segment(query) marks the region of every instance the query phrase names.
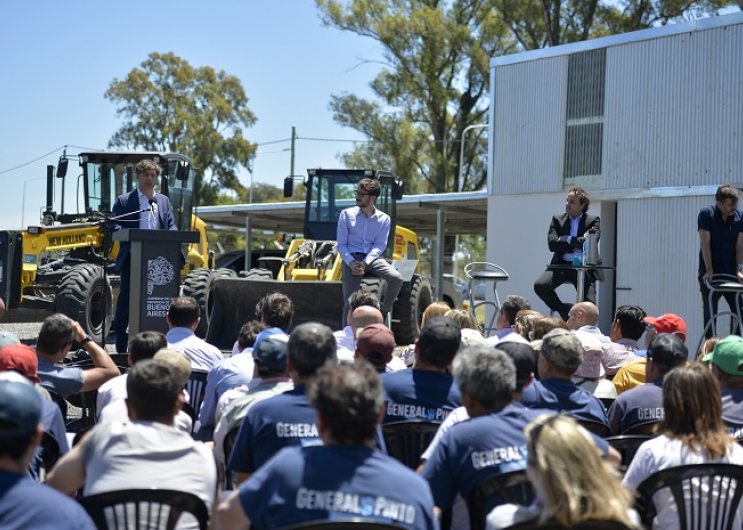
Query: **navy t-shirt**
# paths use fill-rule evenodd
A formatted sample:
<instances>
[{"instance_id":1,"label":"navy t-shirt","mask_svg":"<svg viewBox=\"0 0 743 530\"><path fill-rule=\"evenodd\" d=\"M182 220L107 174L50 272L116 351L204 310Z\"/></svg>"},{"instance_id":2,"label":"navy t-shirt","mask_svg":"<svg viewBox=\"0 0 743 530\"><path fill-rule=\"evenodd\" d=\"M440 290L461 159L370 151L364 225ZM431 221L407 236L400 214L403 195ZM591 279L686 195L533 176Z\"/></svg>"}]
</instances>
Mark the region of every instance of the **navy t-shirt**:
<instances>
[{"instance_id":1,"label":"navy t-shirt","mask_svg":"<svg viewBox=\"0 0 743 530\"><path fill-rule=\"evenodd\" d=\"M601 422L608 425L608 419L605 408L601 402L588 391L579 387L569 380L550 378L535 381L523 390L521 401L527 408L542 408L552 410L562 414L567 414L579 420L583 419Z\"/></svg>"},{"instance_id":2,"label":"navy t-shirt","mask_svg":"<svg viewBox=\"0 0 743 530\"><path fill-rule=\"evenodd\" d=\"M83 508L75 501L55 490L44 485L37 483L27 476L0 470L0 529L7 530L95 530L95 526Z\"/></svg>"},{"instance_id":3,"label":"navy t-shirt","mask_svg":"<svg viewBox=\"0 0 743 530\"><path fill-rule=\"evenodd\" d=\"M386 403L383 423L419 419L434 421L443 421L450 412L461 405L460 393L451 375L444 373L413 368L387 374L382 380Z\"/></svg>"},{"instance_id":4,"label":"navy t-shirt","mask_svg":"<svg viewBox=\"0 0 743 530\"><path fill-rule=\"evenodd\" d=\"M412 530L438 530L438 524L433 514L433 502L429 488L424 480L399 462L373 449L362 446L333 445L314 447L290 447L282 450L238 488L241 505L251 522L251 527L258 530L276 528L313 520L357 517L402 525Z\"/></svg>"},{"instance_id":5,"label":"navy t-shirt","mask_svg":"<svg viewBox=\"0 0 743 530\"><path fill-rule=\"evenodd\" d=\"M698 215L698 228L710 232L710 246L713 272L735 275L738 269L738 264L736 258L736 245L738 236L743 230L743 213L737 209L726 221L722 221L722 216L716 205L711 205L701 209ZM700 248L699 255L699 277L705 276L706 270Z\"/></svg>"},{"instance_id":6,"label":"navy t-shirt","mask_svg":"<svg viewBox=\"0 0 743 530\"><path fill-rule=\"evenodd\" d=\"M612 404L608 412L609 424L612 434L617 435L621 434L636 424L654 421L662 421L664 417L662 379L658 379L650 383L638 386L620 394Z\"/></svg>"},{"instance_id":7,"label":"navy t-shirt","mask_svg":"<svg viewBox=\"0 0 743 530\"><path fill-rule=\"evenodd\" d=\"M309 405L305 392L305 385L297 385L291 390L256 403L247 413L238 433L232 454L229 459L228 468L236 472L251 473L255 471L281 449L290 446L320 445L321 442L316 424L316 411Z\"/></svg>"},{"instance_id":8,"label":"navy t-shirt","mask_svg":"<svg viewBox=\"0 0 743 530\"><path fill-rule=\"evenodd\" d=\"M722 397L722 420L729 429L731 436L737 439L743 439L743 389L732 389L724 389L721 391Z\"/></svg>"}]
</instances>

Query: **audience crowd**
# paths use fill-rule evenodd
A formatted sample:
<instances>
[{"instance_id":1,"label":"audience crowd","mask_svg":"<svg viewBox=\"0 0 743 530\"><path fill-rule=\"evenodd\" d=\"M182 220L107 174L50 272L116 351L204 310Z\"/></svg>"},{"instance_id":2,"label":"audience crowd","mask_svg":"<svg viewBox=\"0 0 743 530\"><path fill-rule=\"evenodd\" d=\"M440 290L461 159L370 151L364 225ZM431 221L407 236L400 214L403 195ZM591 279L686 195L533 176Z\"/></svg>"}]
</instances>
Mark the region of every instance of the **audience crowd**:
<instances>
[{"instance_id":1,"label":"audience crowd","mask_svg":"<svg viewBox=\"0 0 743 530\"><path fill-rule=\"evenodd\" d=\"M119 490L168 489L196 495L209 512L211 529L275 528L320 519L362 517L418 530L439 529L441 518L451 530L507 528L515 523L553 521L568 527L589 520L612 520L628 528L640 528L634 493L654 472L683 465L713 462L743 465L743 450L736 440L743 438L743 338L736 335L710 338L699 352L688 350L685 320L672 312L654 318L634 304L617 307L606 330L599 329L599 309L591 302L576 303L563 317L539 314L523 296L506 296L495 319L496 333L485 338L471 312L435 301L424 310L418 340L400 349L374 295L360 290L348 297L347 327L336 331L314 321L293 326L294 305L283 293L268 294L256 307L256 319L244 322L231 352L222 352L195 334L201 317L198 303L190 297L174 298L167 313L168 334L143 331L129 340L127 356L114 359L72 319L57 313L45 319L33 348L6 331L0 332L0 529L95 528L77 499ZM395 453L388 434L411 421L434 426L427 449L410 461ZM495 493L473 505L484 484L505 476L523 477L524 492L516 504ZM659 493L654 528L678 528L678 514L669 493ZM612 445L615 436L641 432L644 441L629 458ZM178 521L178 529L198 528L197 518L187 513ZM71 409L83 409L82 418L73 417Z\"/></svg>"}]
</instances>

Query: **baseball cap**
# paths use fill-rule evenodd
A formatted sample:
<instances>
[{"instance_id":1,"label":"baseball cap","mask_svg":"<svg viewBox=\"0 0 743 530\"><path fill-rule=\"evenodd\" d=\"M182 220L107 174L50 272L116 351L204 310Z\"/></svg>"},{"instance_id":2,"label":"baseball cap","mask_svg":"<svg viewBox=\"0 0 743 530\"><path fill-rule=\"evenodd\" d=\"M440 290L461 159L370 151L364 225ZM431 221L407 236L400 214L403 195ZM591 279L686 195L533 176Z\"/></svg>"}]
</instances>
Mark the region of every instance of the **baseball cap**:
<instances>
[{"instance_id":1,"label":"baseball cap","mask_svg":"<svg viewBox=\"0 0 743 530\"><path fill-rule=\"evenodd\" d=\"M37 373L38 365L38 359L35 351L29 346L18 343L12 343L5 346L0 349L0 372L9 371L16 371L23 375L35 383L40 383Z\"/></svg>"},{"instance_id":2,"label":"baseball cap","mask_svg":"<svg viewBox=\"0 0 743 530\"><path fill-rule=\"evenodd\" d=\"M262 368L267 371L282 371L286 369L287 361L287 346L289 337L285 333L281 332L272 334L263 338L260 342L257 339L252 352L253 360ZM270 328L274 330L280 328Z\"/></svg>"},{"instance_id":3,"label":"baseball cap","mask_svg":"<svg viewBox=\"0 0 743 530\"><path fill-rule=\"evenodd\" d=\"M664 333L653 338L649 345L647 352L647 358L651 359L655 362L668 368L672 368L683 365L688 360L688 349L681 338L675 335Z\"/></svg>"},{"instance_id":4,"label":"baseball cap","mask_svg":"<svg viewBox=\"0 0 743 530\"><path fill-rule=\"evenodd\" d=\"M32 384L21 375L15 372L2 372L0 376L0 420L5 424L0 431L0 438L7 439L34 433L41 418L41 398Z\"/></svg>"},{"instance_id":5,"label":"baseball cap","mask_svg":"<svg viewBox=\"0 0 743 530\"><path fill-rule=\"evenodd\" d=\"M435 349L441 351L446 351L457 352L461 343L461 328L458 323L449 317L441 316L428 319L421 330L419 340L419 347L424 347L430 349Z\"/></svg>"},{"instance_id":6,"label":"baseball cap","mask_svg":"<svg viewBox=\"0 0 743 530\"><path fill-rule=\"evenodd\" d=\"M7 345L14 344L20 344L21 342L17 335L13 333L6 331L0 331L0 349Z\"/></svg>"},{"instance_id":7,"label":"baseball cap","mask_svg":"<svg viewBox=\"0 0 743 530\"><path fill-rule=\"evenodd\" d=\"M356 349L367 359L373 364L377 363L388 364L392 359L394 349L396 345L394 335L391 330L382 324L372 324L363 328L359 334L356 343Z\"/></svg>"},{"instance_id":8,"label":"baseball cap","mask_svg":"<svg viewBox=\"0 0 743 530\"><path fill-rule=\"evenodd\" d=\"M258 347L259 343L266 338L277 335L283 335L288 341L288 335L281 329L277 327L271 327L273 328L268 328L264 330L257 335L253 346L254 350Z\"/></svg>"},{"instance_id":9,"label":"baseball cap","mask_svg":"<svg viewBox=\"0 0 743 530\"><path fill-rule=\"evenodd\" d=\"M712 352L706 355L702 359L703 362L710 362L716 366L722 371L730 375L739 376L743 376L743 337L736 335L731 335L717 342Z\"/></svg>"},{"instance_id":10,"label":"baseball cap","mask_svg":"<svg viewBox=\"0 0 743 530\"><path fill-rule=\"evenodd\" d=\"M173 349L163 348L156 353L153 358L165 362L173 368L180 386L185 386L189 379L192 373L192 364L189 358L183 353Z\"/></svg>"},{"instance_id":11,"label":"baseball cap","mask_svg":"<svg viewBox=\"0 0 743 530\"><path fill-rule=\"evenodd\" d=\"M672 313L668 313L658 317L647 316L643 319L646 324L654 326L658 334L672 334L678 336L683 341L685 341L687 336L687 326L683 319L677 315Z\"/></svg>"},{"instance_id":12,"label":"baseball cap","mask_svg":"<svg viewBox=\"0 0 743 530\"><path fill-rule=\"evenodd\" d=\"M565 369L574 370L583 362L583 348L579 339L567 329L557 328L547 333L543 338L541 349L541 353L549 362L558 367Z\"/></svg>"}]
</instances>

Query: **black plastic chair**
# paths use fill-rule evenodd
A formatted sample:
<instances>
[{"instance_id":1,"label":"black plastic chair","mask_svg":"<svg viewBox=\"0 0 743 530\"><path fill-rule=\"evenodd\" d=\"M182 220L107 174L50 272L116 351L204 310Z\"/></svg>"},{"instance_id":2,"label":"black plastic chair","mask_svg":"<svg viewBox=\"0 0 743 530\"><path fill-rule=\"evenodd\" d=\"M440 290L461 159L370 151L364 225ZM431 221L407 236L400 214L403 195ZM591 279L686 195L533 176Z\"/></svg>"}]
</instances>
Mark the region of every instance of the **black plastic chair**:
<instances>
[{"instance_id":1,"label":"black plastic chair","mask_svg":"<svg viewBox=\"0 0 743 530\"><path fill-rule=\"evenodd\" d=\"M235 473L226 467L227 461L228 463L232 453L232 451L241 425L237 425L230 430L225 437L223 444L223 451L225 458L225 464L223 469L225 486L225 490L233 490L236 484Z\"/></svg>"},{"instance_id":2,"label":"black plastic chair","mask_svg":"<svg viewBox=\"0 0 743 530\"><path fill-rule=\"evenodd\" d=\"M47 473L50 471L60 457L61 453L59 442L53 435L44 431L40 445L42 449L42 461L44 469Z\"/></svg>"},{"instance_id":3,"label":"black plastic chair","mask_svg":"<svg viewBox=\"0 0 743 530\"><path fill-rule=\"evenodd\" d=\"M95 425L97 420L97 399L98 389L82 392L70 396L69 401L73 406L79 406L81 410L81 415L79 418L69 419L65 422L67 432L74 433L79 433L87 431Z\"/></svg>"},{"instance_id":4,"label":"black plastic chair","mask_svg":"<svg viewBox=\"0 0 743 530\"><path fill-rule=\"evenodd\" d=\"M81 498L79 502L90 516L98 530L173 530L184 511L190 513L197 519L200 530L206 530L209 522L209 511L203 500L190 493L172 490L154 489L133 489L108 492Z\"/></svg>"},{"instance_id":5,"label":"black plastic chair","mask_svg":"<svg viewBox=\"0 0 743 530\"><path fill-rule=\"evenodd\" d=\"M491 505L493 500L497 499L496 505L508 503L527 505L531 503L534 496L532 487L525 470L519 470L506 473L496 474L482 480L470 493L467 502L470 520L470 530L484 530L486 526L486 517L489 511L495 505Z\"/></svg>"},{"instance_id":6,"label":"black plastic chair","mask_svg":"<svg viewBox=\"0 0 743 530\"><path fill-rule=\"evenodd\" d=\"M541 525L534 521L523 522L507 527L503 530L590 530L633 530L633 529L617 521L609 520L587 520L568 527L554 521L548 521Z\"/></svg>"},{"instance_id":7,"label":"black plastic chair","mask_svg":"<svg viewBox=\"0 0 743 530\"><path fill-rule=\"evenodd\" d=\"M388 523L360 518L343 518L345 519L321 520L316 520L282 527L278 530L342 530L346 529L357 530L405 530L405 526L392 523Z\"/></svg>"},{"instance_id":8,"label":"black plastic chair","mask_svg":"<svg viewBox=\"0 0 743 530\"><path fill-rule=\"evenodd\" d=\"M189 403L193 408L195 417L198 418L200 408L205 396L206 386L206 381L208 372L204 371L194 370L188 380L185 387L189 395Z\"/></svg>"},{"instance_id":9,"label":"black plastic chair","mask_svg":"<svg viewBox=\"0 0 743 530\"><path fill-rule=\"evenodd\" d=\"M64 421L67 423L68 405L67 401L61 396L55 392L47 389L48 392L53 402L59 407Z\"/></svg>"},{"instance_id":10,"label":"black plastic chair","mask_svg":"<svg viewBox=\"0 0 743 530\"><path fill-rule=\"evenodd\" d=\"M631 462L641 444L653 438L652 435L639 434L637 435L622 435L605 437L605 440L615 449L621 454L621 464L620 471L624 472Z\"/></svg>"},{"instance_id":11,"label":"black plastic chair","mask_svg":"<svg viewBox=\"0 0 743 530\"><path fill-rule=\"evenodd\" d=\"M420 464L422 454L429 445L440 425L440 422L421 420L410 420L390 423L381 426L387 448L388 454L401 462L410 468L415 470Z\"/></svg>"},{"instance_id":12,"label":"black plastic chair","mask_svg":"<svg viewBox=\"0 0 743 530\"><path fill-rule=\"evenodd\" d=\"M604 397L602 398L598 398L604 406L604 407L608 412L608 410L617 398L612 398Z\"/></svg>"},{"instance_id":13,"label":"black plastic chair","mask_svg":"<svg viewBox=\"0 0 743 530\"><path fill-rule=\"evenodd\" d=\"M637 507L644 525L649 528L658 511L653 497L659 490L670 489L670 501L675 503L679 519L677 529L682 530L729 530L740 527L740 523L735 524L736 514L743 495L743 466L732 464L711 463L686 465L666 469L656 472L642 482L637 489L638 496Z\"/></svg>"},{"instance_id":14,"label":"black plastic chair","mask_svg":"<svg viewBox=\"0 0 743 530\"><path fill-rule=\"evenodd\" d=\"M611 435L611 430L608 425L602 422L598 421L591 420L579 418L576 417L575 420L584 428L590 432L598 436L603 438L607 437Z\"/></svg>"},{"instance_id":15,"label":"black plastic chair","mask_svg":"<svg viewBox=\"0 0 743 530\"><path fill-rule=\"evenodd\" d=\"M642 422L635 424L621 432L622 435L656 435L655 429L661 422L657 420L653 420L649 421Z\"/></svg>"}]
</instances>

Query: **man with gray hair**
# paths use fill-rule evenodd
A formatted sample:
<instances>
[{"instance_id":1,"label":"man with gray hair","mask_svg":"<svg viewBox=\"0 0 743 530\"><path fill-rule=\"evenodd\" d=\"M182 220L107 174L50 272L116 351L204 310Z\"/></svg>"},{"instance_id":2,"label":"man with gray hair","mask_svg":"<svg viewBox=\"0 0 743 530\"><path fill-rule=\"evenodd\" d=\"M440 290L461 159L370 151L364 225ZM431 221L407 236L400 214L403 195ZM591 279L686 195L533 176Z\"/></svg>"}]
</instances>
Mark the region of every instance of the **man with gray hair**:
<instances>
[{"instance_id":1,"label":"man with gray hair","mask_svg":"<svg viewBox=\"0 0 743 530\"><path fill-rule=\"evenodd\" d=\"M438 527L434 518L431 494L425 482L402 464L374 449L375 436L384 399L379 377L372 366L367 362L337 364L330 362L320 369L308 388L309 400L316 410L318 430L324 445L312 447L286 447L220 505L216 515L219 528L237 529L286 527L313 520L352 517L394 523L411 530L431 530Z\"/></svg>"},{"instance_id":2,"label":"man with gray hair","mask_svg":"<svg viewBox=\"0 0 743 530\"><path fill-rule=\"evenodd\" d=\"M556 328L544 336L537 365L540 378L527 387L522 394L522 403L529 408L551 409L561 413L566 413L580 420L596 421L608 425L608 418L603 404L589 392L579 387L572 381L572 377L583 361L583 347L579 339L567 329Z\"/></svg>"},{"instance_id":3,"label":"man with gray hair","mask_svg":"<svg viewBox=\"0 0 743 530\"><path fill-rule=\"evenodd\" d=\"M461 351L454 360L453 374L461 394L462 402L471 419L452 426L442 437L422 469L421 474L429 483L434 499L435 505L442 509L452 506L458 493L466 500L480 481L492 475L525 469L527 452L524 428L543 411L535 411L513 404L513 395L517 388L517 372L513 360L504 352L484 346L474 346ZM485 514L498 503L494 500L485 507Z\"/></svg>"},{"instance_id":4,"label":"man with gray hair","mask_svg":"<svg viewBox=\"0 0 743 530\"><path fill-rule=\"evenodd\" d=\"M531 309L531 305L527 299L521 296L513 295L509 295L503 300L496 319L496 327L498 331L497 335L493 337L489 337L485 342L487 346L493 347L502 341L514 341L527 343L527 341L517 333L514 327L517 313L522 310L527 310Z\"/></svg>"},{"instance_id":5,"label":"man with gray hair","mask_svg":"<svg viewBox=\"0 0 743 530\"><path fill-rule=\"evenodd\" d=\"M298 326L293 330L287 345L287 370L294 383L294 388L276 396L258 402L248 410L239 430L233 450L228 462L228 468L236 472L238 484L246 479L282 448L290 446L306 446L321 443L319 432L317 428L315 411L311 408L306 395L306 385L311 382L319 369L329 360L337 361L335 339L330 328L322 324L310 322Z\"/></svg>"}]
</instances>

